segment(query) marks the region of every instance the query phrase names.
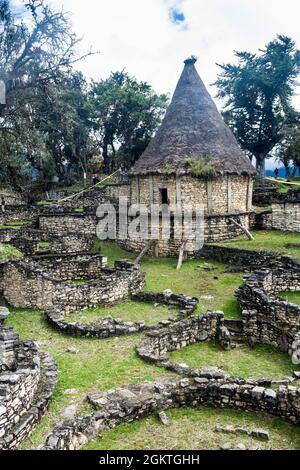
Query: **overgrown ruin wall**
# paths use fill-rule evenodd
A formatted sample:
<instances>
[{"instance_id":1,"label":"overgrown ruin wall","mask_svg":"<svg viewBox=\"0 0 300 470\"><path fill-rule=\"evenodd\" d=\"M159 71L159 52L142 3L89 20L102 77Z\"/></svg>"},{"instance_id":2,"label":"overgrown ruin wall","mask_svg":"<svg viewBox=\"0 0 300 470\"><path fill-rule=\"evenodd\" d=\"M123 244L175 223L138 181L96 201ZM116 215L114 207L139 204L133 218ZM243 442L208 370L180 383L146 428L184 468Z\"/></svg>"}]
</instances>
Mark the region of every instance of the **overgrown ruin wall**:
<instances>
[{"instance_id":1,"label":"overgrown ruin wall","mask_svg":"<svg viewBox=\"0 0 300 470\"><path fill-rule=\"evenodd\" d=\"M285 300L276 296L277 293L287 291L300 291L300 269L285 269L281 268L276 270L266 270L256 272L246 277L244 283L237 292L237 296L241 305L243 312L243 333L252 346L257 343L269 344L294 357L300 357L300 306L292 304Z\"/></svg>"},{"instance_id":2,"label":"overgrown ruin wall","mask_svg":"<svg viewBox=\"0 0 300 470\"><path fill-rule=\"evenodd\" d=\"M145 276L134 263L119 261L115 263L115 269L109 268L103 268L98 274L96 280L88 282L82 285L77 285L70 282L55 278L50 275L46 268L39 265L29 260L19 260L6 263L2 268L2 277L0 283L0 288L3 292L4 297L8 303L17 308L28 308L45 310L51 308L54 303L61 303L68 313L102 305L109 305L119 301L132 293L141 290L144 285Z\"/></svg>"},{"instance_id":3,"label":"overgrown ruin wall","mask_svg":"<svg viewBox=\"0 0 300 470\"><path fill-rule=\"evenodd\" d=\"M5 327L1 324L3 320L0 319L0 450L9 450L17 448L20 443L28 437L39 420L46 410L56 384L57 378L57 371L54 362L47 354L41 353L33 342L28 341L24 342L19 340L18 335L10 328Z\"/></svg>"},{"instance_id":4,"label":"overgrown ruin wall","mask_svg":"<svg viewBox=\"0 0 300 470\"><path fill-rule=\"evenodd\" d=\"M72 233L91 235L96 236L96 228L97 224L96 213L93 215L82 214L78 213L65 214L56 214L40 215L39 220L39 229L52 234L67 232L74 232Z\"/></svg>"},{"instance_id":5,"label":"overgrown ruin wall","mask_svg":"<svg viewBox=\"0 0 300 470\"><path fill-rule=\"evenodd\" d=\"M272 228L283 231L287 231L300 232L300 201L298 202L292 202L272 203Z\"/></svg>"},{"instance_id":6,"label":"overgrown ruin wall","mask_svg":"<svg viewBox=\"0 0 300 470\"><path fill-rule=\"evenodd\" d=\"M227 376L219 372L216 374L209 368L199 372L198 377L190 379L186 378L179 380L174 379L138 385L131 385L112 391L95 393L88 396L88 400L96 411L90 415L80 418L75 418L57 426L46 440L43 450L74 450L79 449L96 437L100 437L107 431L123 423L128 423L139 420L159 411L176 408L198 407L204 405L220 408L228 408L265 413L281 417L296 424L300 423L299 407L300 389L292 386L274 386L272 382L248 381L239 378Z\"/></svg>"},{"instance_id":7,"label":"overgrown ruin wall","mask_svg":"<svg viewBox=\"0 0 300 470\"><path fill-rule=\"evenodd\" d=\"M167 189L168 193L170 210L175 211L177 204L181 206L183 210L188 210L191 205L200 204L204 206L205 215L230 214L241 214L251 212L252 208L252 199L253 183L252 179L247 176L236 176L232 175L224 177L215 178L207 181L199 178L188 176L173 176L167 175L139 176L131 178L131 204L145 204L149 209L151 204L162 204L160 190Z\"/></svg>"},{"instance_id":8,"label":"overgrown ruin wall","mask_svg":"<svg viewBox=\"0 0 300 470\"><path fill-rule=\"evenodd\" d=\"M44 253L54 254L87 253L93 251L94 245L94 234L85 234L63 230L60 233L58 230L54 233L45 230L41 230L25 227L18 231L11 232L7 234L8 238L4 241L9 242L27 256Z\"/></svg>"}]
</instances>

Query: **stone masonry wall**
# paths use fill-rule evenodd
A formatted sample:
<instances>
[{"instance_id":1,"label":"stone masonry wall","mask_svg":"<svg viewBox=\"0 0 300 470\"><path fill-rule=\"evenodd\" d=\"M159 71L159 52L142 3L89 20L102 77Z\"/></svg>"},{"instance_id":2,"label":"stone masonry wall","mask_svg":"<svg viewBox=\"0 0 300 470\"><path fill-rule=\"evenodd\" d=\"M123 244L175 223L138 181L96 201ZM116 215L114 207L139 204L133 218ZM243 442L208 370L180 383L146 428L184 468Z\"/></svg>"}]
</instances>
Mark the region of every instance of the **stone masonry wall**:
<instances>
[{"instance_id":1,"label":"stone masonry wall","mask_svg":"<svg viewBox=\"0 0 300 470\"><path fill-rule=\"evenodd\" d=\"M200 259L203 258L245 267L257 269L266 266L275 268L277 267L284 266L288 268L300 267L300 262L288 256L282 256L282 255L265 251L254 251L226 246L218 245L206 245L196 254L196 258Z\"/></svg>"},{"instance_id":2,"label":"stone masonry wall","mask_svg":"<svg viewBox=\"0 0 300 470\"><path fill-rule=\"evenodd\" d=\"M138 356L146 360L158 363L167 361L167 353L168 353L198 342L214 340L220 333L221 329L224 325L224 316L223 312L208 312L198 316L194 316L173 325L164 330L149 332L137 348L137 352ZM172 367L170 362L167 368L171 369Z\"/></svg>"},{"instance_id":3,"label":"stone masonry wall","mask_svg":"<svg viewBox=\"0 0 300 470\"><path fill-rule=\"evenodd\" d=\"M83 285L76 285L70 282L54 278L49 274L45 268L29 260L18 260L6 263L2 269L2 278L0 282L0 287L7 302L17 308L28 308L45 310L51 307L56 302L62 303L65 307L65 311L70 312L78 311L100 305L107 305L112 304L137 291L141 290L144 285L145 276L134 263L120 261L115 263L115 269L104 268L95 281L90 281Z\"/></svg>"},{"instance_id":4,"label":"stone masonry wall","mask_svg":"<svg viewBox=\"0 0 300 470\"><path fill-rule=\"evenodd\" d=\"M272 228L277 230L288 231L300 232L300 201L296 202L276 203L272 204Z\"/></svg>"},{"instance_id":5,"label":"stone masonry wall","mask_svg":"<svg viewBox=\"0 0 300 470\"><path fill-rule=\"evenodd\" d=\"M17 232L15 231L13 236L10 237L10 243L20 250L24 255L31 256L40 253L53 253L57 254L82 253L92 251L94 243L94 234L85 234L74 232L69 232L65 230L53 233L45 230L38 230L25 227ZM42 241L46 246L40 246Z\"/></svg>"},{"instance_id":6,"label":"stone masonry wall","mask_svg":"<svg viewBox=\"0 0 300 470\"><path fill-rule=\"evenodd\" d=\"M205 213L210 215L221 214L238 214L251 212L252 206L252 198L253 184L252 180L245 176L229 176L216 178L209 181L189 176L178 177L167 175L146 176L135 177L131 179L131 204L139 203L144 204L149 208L151 203L157 204L161 204L160 193L160 189L164 188L168 190L169 203L171 212L175 210L177 204L181 204L182 208L186 209L192 205L199 204L203 204Z\"/></svg>"},{"instance_id":7,"label":"stone masonry wall","mask_svg":"<svg viewBox=\"0 0 300 470\"><path fill-rule=\"evenodd\" d=\"M39 218L39 229L49 232L53 234L57 233L70 232L91 235L95 235L96 233L97 220L95 214L93 215L71 213L69 214L57 214L41 215Z\"/></svg>"},{"instance_id":8,"label":"stone masonry wall","mask_svg":"<svg viewBox=\"0 0 300 470\"><path fill-rule=\"evenodd\" d=\"M244 283L237 292L237 296L241 305L243 312L243 334L248 338L248 342L252 345L258 343L269 344L279 349L284 352L288 352L292 356L300 355L300 306L292 304L285 300L276 296L276 293L283 291L300 291L300 269L282 269L258 271L246 277Z\"/></svg>"},{"instance_id":9,"label":"stone masonry wall","mask_svg":"<svg viewBox=\"0 0 300 470\"><path fill-rule=\"evenodd\" d=\"M66 281L69 280L74 280L95 279L102 274L102 270L107 266L107 257L100 255L91 255L79 254L77 255L68 255L40 256L35 258L39 265L44 267L48 271L49 275L55 278Z\"/></svg>"},{"instance_id":10,"label":"stone masonry wall","mask_svg":"<svg viewBox=\"0 0 300 470\"><path fill-rule=\"evenodd\" d=\"M299 409L299 388L290 386L273 386L271 380L268 384L254 381L250 381L218 374L216 376L209 370L203 370L198 377L189 379L185 378L180 380L171 379L159 382L132 385L112 391L95 393L88 396L88 400L95 409L93 414L80 418L75 418L57 426L46 440L43 450L74 450L79 449L96 437L100 437L107 431L123 423L131 423L166 409L196 407L206 405L218 408L230 408L271 414L291 421L296 424L300 422Z\"/></svg>"}]
</instances>

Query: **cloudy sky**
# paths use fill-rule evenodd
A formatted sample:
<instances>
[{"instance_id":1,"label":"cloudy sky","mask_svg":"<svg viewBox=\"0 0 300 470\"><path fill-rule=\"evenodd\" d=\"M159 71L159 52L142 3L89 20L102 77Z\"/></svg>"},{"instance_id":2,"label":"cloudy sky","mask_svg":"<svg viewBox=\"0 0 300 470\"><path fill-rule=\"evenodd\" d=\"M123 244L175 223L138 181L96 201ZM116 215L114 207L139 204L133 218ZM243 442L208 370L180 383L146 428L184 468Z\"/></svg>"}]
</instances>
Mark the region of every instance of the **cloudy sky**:
<instances>
[{"instance_id":1,"label":"cloudy sky","mask_svg":"<svg viewBox=\"0 0 300 470\"><path fill-rule=\"evenodd\" d=\"M234 50L244 50L255 51L274 38L277 33L289 35L295 40L300 48L300 30L299 26L300 4L299 0L224 0L50 0L70 12L75 31L83 38L83 47L88 48L91 44L94 50L99 50L101 54L85 61L80 67L86 74L94 78L106 77L112 70L119 70L124 68L139 79L149 81L158 92L173 92L185 58L193 54L198 57L198 69L204 81L208 85L214 81L218 72L217 64L234 60ZM297 102L300 109L300 96ZM216 92L211 89L212 95Z\"/></svg>"},{"instance_id":2,"label":"cloudy sky","mask_svg":"<svg viewBox=\"0 0 300 470\"><path fill-rule=\"evenodd\" d=\"M198 57L197 69L213 97L217 90L209 86L216 78L218 71L217 63L230 62L234 61L234 50L256 51L275 37L277 33L292 36L300 49L300 30L299 26L300 10L300 0L223 0L48 0L52 4L61 7L70 14L74 29L83 39L82 48L87 50L91 45L94 51L100 51L100 54L86 60L79 66L86 75L95 79L105 78L113 71L125 69L139 80L148 81L157 92L173 92L183 66L183 60L192 54ZM294 100L300 111L300 95Z\"/></svg>"}]
</instances>

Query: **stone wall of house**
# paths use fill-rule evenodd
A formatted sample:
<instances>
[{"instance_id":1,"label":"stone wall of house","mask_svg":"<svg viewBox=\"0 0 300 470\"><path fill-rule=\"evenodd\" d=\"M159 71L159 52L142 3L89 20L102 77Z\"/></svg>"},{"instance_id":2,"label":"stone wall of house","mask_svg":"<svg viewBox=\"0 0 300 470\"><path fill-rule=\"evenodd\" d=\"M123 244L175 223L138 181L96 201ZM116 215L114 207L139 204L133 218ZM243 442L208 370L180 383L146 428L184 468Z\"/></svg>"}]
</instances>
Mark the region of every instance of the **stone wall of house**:
<instances>
[{"instance_id":1,"label":"stone wall of house","mask_svg":"<svg viewBox=\"0 0 300 470\"><path fill-rule=\"evenodd\" d=\"M79 418L75 418L57 426L46 440L43 450L78 450L94 438L103 436L105 432L123 423L131 423L166 409L195 407L206 405L218 408L230 408L271 414L298 424L300 420L299 409L300 389L289 385L276 387L272 382L249 381L220 374L215 375L214 371L207 369L200 372L196 378L178 380L174 379L138 385L131 385L113 391L90 394L87 398L96 411L90 415Z\"/></svg>"},{"instance_id":2,"label":"stone wall of house","mask_svg":"<svg viewBox=\"0 0 300 470\"><path fill-rule=\"evenodd\" d=\"M26 344L20 344L20 347L15 346L15 364L16 370L12 373L7 372L0 375L1 406L0 419L0 449L1 447L1 439L4 435L9 433L10 429L14 427L30 407L37 390L40 378L40 361L37 349L31 342Z\"/></svg>"},{"instance_id":3,"label":"stone wall of house","mask_svg":"<svg viewBox=\"0 0 300 470\"><path fill-rule=\"evenodd\" d=\"M272 225L272 211L273 210L269 209L261 212L254 212L250 214L250 221L249 225L251 230L270 230L273 228Z\"/></svg>"},{"instance_id":4,"label":"stone wall of house","mask_svg":"<svg viewBox=\"0 0 300 470\"><path fill-rule=\"evenodd\" d=\"M66 315L68 312L68 304L59 302L56 303L46 311L47 319L50 324L61 332L75 336L93 338L106 338L116 336L128 335L146 331L160 330L191 316L199 304L197 299L181 295L176 295L169 291L158 293L139 291L136 287L130 295L131 300L147 302L154 304L163 304L179 310L177 314L156 324L152 324L152 319L150 318L134 322L125 322L119 319L115 319L109 316L105 317L101 317L95 322L85 324L78 322L68 322Z\"/></svg>"},{"instance_id":5,"label":"stone wall of house","mask_svg":"<svg viewBox=\"0 0 300 470\"><path fill-rule=\"evenodd\" d=\"M137 354L143 359L149 361L166 363L168 353L198 342L209 341L218 337L224 327L224 316L223 312L208 312L198 316L194 316L173 325L164 330L149 332L137 348ZM172 364L168 363L167 368L172 370Z\"/></svg>"},{"instance_id":6,"label":"stone wall of house","mask_svg":"<svg viewBox=\"0 0 300 470\"><path fill-rule=\"evenodd\" d=\"M76 232L69 232L63 229L61 232L57 231L55 233L44 230L38 230L27 227L25 227L14 233L9 232L9 242L21 251L25 255L30 256L43 253L55 254L88 253L93 250L94 240L94 234L84 234ZM57 215L57 220L60 218Z\"/></svg>"},{"instance_id":7,"label":"stone wall of house","mask_svg":"<svg viewBox=\"0 0 300 470\"><path fill-rule=\"evenodd\" d=\"M108 305L117 302L131 294L142 289L145 281L145 276L134 263L123 261L119 261L115 263L115 269L109 268L105 268L97 275L97 280L88 282L82 285L77 285L70 282L53 278L45 268L30 260L18 260L5 263L2 269L2 276L0 282L0 287L7 302L17 308L28 308L46 310L52 307L53 303L61 303L67 313L78 311L100 305Z\"/></svg>"},{"instance_id":8,"label":"stone wall of house","mask_svg":"<svg viewBox=\"0 0 300 470\"><path fill-rule=\"evenodd\" d=\"M206 245L196 254L196 258L200 259L202 258L207 259L211 259L216 261L244 267L251 269L251 268L258 269L262 267L269 267L276 268L283 266L287 268L300 267L300 262L291 257L265 251L259 251L251 250L219 245Z\"/></svg>"},{"instance_id":9,"label":"stone wall of house","mask_svg":"<svg viewBox=\"0 0 300 470\"><path fill-rule=\"evenodd\" d=\"M81 254L77 255L62 255L40 256L35 259L39 265L44 267L51 277L66 281L71 280L75 280L96 279L97 277L102 275L103 270L107 265L107 257L100 255L90 255Z\"/></svg>"},{"instance_id":10,"label":"stone wall of house","mask_svg":"<svg viewBox=\"0 0 300 470\"><path fill-rule=\"evenodd\" d=\"M24 342L19 340L18 336L12 329L0 325L0 450L11 450L17 448L25 439L29 437L39 420L46 410L57 382L57 370L54 362L46 353L41 353L33 342L28 341Z\"/></svg>"},{"instance_id":11,"label":"stone wall of house","mask_svg":"<svg viewBox=\"0 0 300 470\"><path fill-rule=\"evenodd\" d=\"M225 216L219 215L214 216L208 216L204 218L203 233L203 243L210 243L217 242L237 237L244 232L230 221L231 217L236 219L236 215L229 215ZM178 257L180 248L184 239L185 231L182 231L183 236L181 239L177 239L172 238L173 228L173 223L171 218L171 238L165 240L160 236L158 241L154 244L149 252L150 254L166 257ZM151 233L149 230L149 240L129 238L126 240L117 240L117 244L126 250L138 253L148 244L151 239ZM199 245L195 245L193 241L187 243L186 248L186 255L190 258L194 257L199 252ZM240 221L247 227L249 228L249 214L239 215ZM162 233L162 223L160 218L160 224L157 233ZM193 230L195 230L196 220L194 217L193 222ZM129 218L129 225L132 221L132 218ZM151 221L149 217L149 228Z\"/></svg>"},{"instance_id":12,"label":"stone wall of house","mask_svg":"<svg viewBox=\"0 0 300 470\"><path fill-rule=\"evenodd\" d=\"M229 176L217 178L208 181L189 176L184 176L178 177L166 175L155 175L151 176L140 176L131 178L131 203L135 204L139 203L144 204L148 207L152 204L161 204L161 198L160 189L167 189L168 193L170 210L175 211L177 204L182 206L183 210L188 209L191 205L200 204L204 204L204 210L206 215L225 214L241 214L251 212L252 208L252 199L253 183L252 179L246 176Z\"/></svg>"},{"instance_id":13,"label":"stone wall of house","mask_svg":"<svg viewBox=\"0 0 300 470\"><path fill-rule=\"evenodd\" d=\"M20 206L8 206L10 207L6 207L5 212L0 212L0 224L3 225L13 221L21 220L36 221L37 219L38 212L35 208L29 211L26 206L18 207Z\"/></svg>"},{"instance_id":14,"label":"stone wall of house","mask_svg":"<svg viewBox=\"0 0 300 470\"><path fill-rule=\"evenodd\" d=\"M274 270L268 269L256 272L246 277L244 283L236 293L243 311L243 333L250 344L269 344L284 352L288 352L292 356L300 355L300 306L292 304L276 295L277 293L287 291L300 291L300 268L281 268Z\"/></svg>"},{"instance_id":15,"label":"stone wall of house","mask_svg":"<svg viewBox=\"0 0 300 470\"><path fill-rule=\"evenodd\" d=\"M63 213L59 214L47 214L40 215L39 220L39 229L53 234L57 233L70 232L91 235L96 235L96 229L97 223L96 214L67 213Z\"/></svg>"},{"instance_id":16,"label":"stone wall of house","mask_svg":"<svg viewBox=\"0 0 300 470\"><path fill-rule=\"evenodd\" d=\"M272 203L272 228L278 230L287 231L300 232L300 201L296 202L292 202Z\"/></svg>"}]
</instances>

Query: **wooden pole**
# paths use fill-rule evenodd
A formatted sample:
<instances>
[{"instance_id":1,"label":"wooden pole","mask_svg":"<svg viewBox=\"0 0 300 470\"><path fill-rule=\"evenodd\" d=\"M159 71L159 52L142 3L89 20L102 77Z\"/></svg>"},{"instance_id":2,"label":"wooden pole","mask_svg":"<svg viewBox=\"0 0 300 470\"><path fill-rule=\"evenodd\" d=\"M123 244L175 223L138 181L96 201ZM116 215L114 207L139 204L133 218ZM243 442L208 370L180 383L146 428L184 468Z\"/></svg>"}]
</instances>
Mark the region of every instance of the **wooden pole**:
<instances>
[{"instance_id":1,"label":"wooden pole","mask_svg":"<svg viewBox=\"0 0 300 470\"><path fill-rule=\"evenodd\" d=\"M156 245L156 241L152 240L142 249L142 250L138 257L136 258L135 263L136 265L140 264L140 263L143 258L154 245L155 243Z\"/></svg>"},{"instance_id":2,"label":"wooden pole","mask_svg":"<svg viewBox=\"0 0 300 470\"><path fill-rule=\"evenodd\" d=\"M250 241L254 241L254 238L248 229L243 225L239 223L235 220L232 218L228 220L243 231L246 235Z\"/></svg>"},{"instance_id":3,"label":"wooden pole","mask_svg":"<svg viewBox=\"0 0 300 470\"><path fill-rule=\"evenodd\" d=\"M180 270L182 266L183 262L184 254L186 248L187 242L187 240L185 240L182 244L180 248L178 262L177 266L177 270Z\"/></svg>"}]
</instances>

